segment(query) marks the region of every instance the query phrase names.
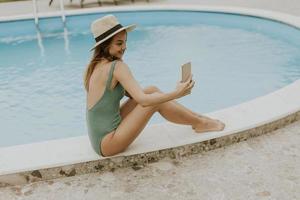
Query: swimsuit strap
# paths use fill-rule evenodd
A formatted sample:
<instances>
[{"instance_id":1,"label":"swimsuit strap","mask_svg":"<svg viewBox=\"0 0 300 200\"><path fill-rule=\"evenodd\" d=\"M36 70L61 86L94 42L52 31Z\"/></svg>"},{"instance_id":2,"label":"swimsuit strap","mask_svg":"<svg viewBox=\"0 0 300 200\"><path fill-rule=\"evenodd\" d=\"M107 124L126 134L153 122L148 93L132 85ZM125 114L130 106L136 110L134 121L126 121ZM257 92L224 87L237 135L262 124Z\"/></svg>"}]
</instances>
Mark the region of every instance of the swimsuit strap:
<instances>
[{"instance_id":1,"label":"swimsuit strap","mask_svg":"<svg viewBox=\"0 0 300 200\"><path fill-rule=\"evenodd\" d=\"M116 60L112 62L112 65L109 72L109 76L107 82L106 87L109 91L110 88L113 75L113 73L117 60Z\"/></svg>"}]
</instances>

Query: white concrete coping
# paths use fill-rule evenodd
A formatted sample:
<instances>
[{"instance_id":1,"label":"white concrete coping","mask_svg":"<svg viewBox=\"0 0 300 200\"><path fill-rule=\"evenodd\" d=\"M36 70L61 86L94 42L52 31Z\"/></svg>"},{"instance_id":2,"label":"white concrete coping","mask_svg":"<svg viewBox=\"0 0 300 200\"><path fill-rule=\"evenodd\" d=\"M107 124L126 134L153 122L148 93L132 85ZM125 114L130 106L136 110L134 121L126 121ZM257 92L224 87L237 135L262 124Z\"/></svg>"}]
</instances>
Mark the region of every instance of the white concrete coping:
<instances>
[{"instance_id":1,"label":"white concrete coping","mask_svg":"<svg viewBox=\"0 0 300 200\"><path fill-rule=\"evenodd\" d=\"M199 142L221 137L257 127L283 118L300 110L300 79L293 83L274 92L247 102L214 112L205 114L207 116L219 119L226 123L226 128L220 132L210 132L198 134L194 132L190 126L179 125L168 122L154 125L147 125L135 141L128 147L126 151L111 157L126 156L165 149ZM89 140L88 135L75 137L14 146L0 148L0 175L18 173L33 170L64 166L91 161L107 159L96 154L91 147ZM78 14L96 12L135 10L181 10L208 11L230 13L243 14L268 18L290 24L296 27L300 27L300 19L290 15L263 10L227 7L203 6L175 6L170 6L160 5L158 6L145 6L109 8L86 9L75 13ZM13 19L23 19L30 16L19 16ZM68 11L68 15L72 14L75 11ZM5 20L12 20L10 17ZM50 16L54 16L53 12Z\"/></svg>"},{"instance_id":2,"label":"white concrete coping","mask_svg":"<svg viewBox=\"0 0 300 200\"><path fill-rule=\"evenodd\" d=\"M275 11L269 11L261 9L252 9L240 7L224 6L211 6L189 5L176 4L162 5L157 5L154 4L150 5L133 5L114 7L108 7L88 8L80 10L65 10L65 16L86 14L97 13L134 11L163 10L194 11L201 11L223 13L246 15L264 18L281 22L291 25L291 26L300 27L300 17L288 14ZM0 21L11 21L27 19L34 19L34 14L27 14L23 15L8 16L0 17ZM57 12L38 13L38 18L43 18L61 16L61 11L55 11Z\"/></svg>"}]
</instances>

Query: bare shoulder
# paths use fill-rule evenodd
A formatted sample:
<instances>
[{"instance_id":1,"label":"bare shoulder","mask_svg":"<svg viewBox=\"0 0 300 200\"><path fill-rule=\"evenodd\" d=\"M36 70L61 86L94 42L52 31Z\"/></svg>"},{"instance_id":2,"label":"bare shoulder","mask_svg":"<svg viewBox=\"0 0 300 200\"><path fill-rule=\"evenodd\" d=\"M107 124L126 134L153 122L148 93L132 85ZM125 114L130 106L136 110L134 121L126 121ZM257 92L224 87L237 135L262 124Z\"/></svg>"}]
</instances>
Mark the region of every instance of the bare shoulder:
<instances>
[{"instance_id":1,"label":"bare shoulder","mask_svg":"<svg viewBox=\"0 0 300 200\"><path fill-rule=\"evenodd\" d=\"M117 70L119 68L129 68L129 67L125 62L121 60L117 60L116 62L116 66Z\"/></svg>"},{"instance_id":2,"label":"bare shoulder","mask_svg":"<svg viewBox=\"0 0 300 200\"><path fill-rule=\"evenodd\" d=\"M116 63L115 72L114 70L115 74L115 75L120 76L127 75L125 74L130 73L130 71L129 67L124 61L118 60Z\"/></svg>"}]
</instances>

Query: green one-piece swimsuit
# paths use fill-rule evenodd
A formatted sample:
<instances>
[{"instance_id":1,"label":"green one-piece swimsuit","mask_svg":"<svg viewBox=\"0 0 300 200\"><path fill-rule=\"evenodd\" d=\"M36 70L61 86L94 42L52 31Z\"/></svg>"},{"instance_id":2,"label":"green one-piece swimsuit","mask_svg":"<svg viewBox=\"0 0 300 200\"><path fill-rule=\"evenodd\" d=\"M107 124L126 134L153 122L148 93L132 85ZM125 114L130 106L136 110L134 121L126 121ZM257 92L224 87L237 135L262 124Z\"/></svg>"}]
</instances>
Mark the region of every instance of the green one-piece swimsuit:
<instances>
[{"instance_id":1,"label":"green one-piece swimsuit","mask_svg":"<svg viewBox=\"0 0 300 200\"><path fill-rule=\"evenodd\" d=\"M125 96L125 90L119 82L113 89L110 89L113 73L117 61L113 61L109 72L109 76L106 85L105 90L102 96L94 106L90 109L86 108L86 118L89 138L92 146L96 153L103 156L101 149L101 142L104 136L110 132L116 129L121 122L120 107L120 100Z\"/></svg>"}]
</instances>

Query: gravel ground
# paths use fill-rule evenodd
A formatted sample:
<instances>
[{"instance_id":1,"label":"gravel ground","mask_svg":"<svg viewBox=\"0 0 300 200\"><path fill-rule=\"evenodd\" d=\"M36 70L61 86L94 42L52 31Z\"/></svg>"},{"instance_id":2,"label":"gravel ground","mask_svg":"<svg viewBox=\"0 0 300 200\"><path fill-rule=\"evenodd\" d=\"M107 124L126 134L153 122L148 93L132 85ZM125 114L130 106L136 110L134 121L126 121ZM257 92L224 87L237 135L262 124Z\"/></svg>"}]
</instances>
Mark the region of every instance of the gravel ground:
<instances>
[{"instance_id":1,"label":"gravel ground","mask_svg":"<svg viewBox=\"0 0 300 200\"><path fill-rule=\"evenodd\" d=\"M132 168L118 169L112 172L106 172L89 174L66 178L34 183L21 186L8 187L0 189L0 200L19 199L29 200L38 199L51 199L55 200L62 199L66 200L123 199L131 200L150 199L156 200L160 199L164 200L168 198L176 199L235 200L257 200L261 199L274 200L300 200L300 149L299 145L300 139L300 120L284 128L259 137L249 139L245 141L211 151L182 158L176 160L166 159L145 166L140 168Z\"/></svg>"}]
</instances>

